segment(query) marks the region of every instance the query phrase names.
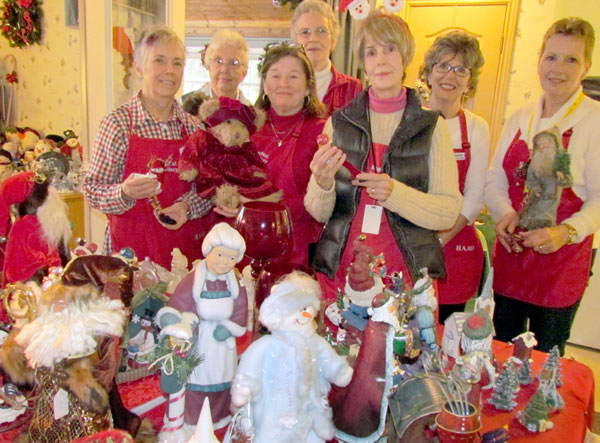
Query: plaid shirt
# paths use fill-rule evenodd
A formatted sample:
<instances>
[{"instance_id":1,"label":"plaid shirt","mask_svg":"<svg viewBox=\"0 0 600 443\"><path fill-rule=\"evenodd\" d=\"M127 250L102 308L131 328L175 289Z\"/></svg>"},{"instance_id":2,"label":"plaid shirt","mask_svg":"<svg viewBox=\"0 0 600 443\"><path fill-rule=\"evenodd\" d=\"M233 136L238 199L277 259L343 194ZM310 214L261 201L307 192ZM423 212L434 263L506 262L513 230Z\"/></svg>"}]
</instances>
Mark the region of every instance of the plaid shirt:
<instances>
[{"instance_id":1,"label":"plaid shirt","mask_svg":"<svg viewBox=\"0 0 600 443\"><path fill-rule=\"evenodd\" d=\"M177 103L173 101L174 111L171 118L165 122L158 122L143 108L139 92L127 102L116 109L106 116L101 123L95 141L93 151L88 169L85 173L83 184L83 190L90 206L106 214L121 214L129 210L135 205L135 201L129 202L124 199L121 190L121 186L127 153L129 148L129 138L132 133L144 138L161 138L169 140L182 138L181 127L182 122L189 136L200 127L199 121L182 110ZM212 203L197 196L194 185L192 189L177 200L186 201L189 205L191 219L201 217L210 211ZM107 225L104 243L104 252L108 254L112 253L112 243L110 235L110 225Z\"/></svg>"}]
</instances>

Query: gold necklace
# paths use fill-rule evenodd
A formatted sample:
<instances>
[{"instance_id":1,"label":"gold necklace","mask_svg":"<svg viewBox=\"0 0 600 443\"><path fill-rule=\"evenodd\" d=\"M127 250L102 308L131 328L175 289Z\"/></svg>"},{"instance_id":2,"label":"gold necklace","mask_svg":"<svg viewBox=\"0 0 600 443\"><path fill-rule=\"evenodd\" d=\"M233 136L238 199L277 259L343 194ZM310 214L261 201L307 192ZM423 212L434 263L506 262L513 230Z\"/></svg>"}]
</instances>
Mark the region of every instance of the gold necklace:
<instances>
[{"instance_id":1,"label":"gold necklace","mask_svg":"<svg viewBox=\"0 0 600 443\"><path fill-rule=\"evenodd\" d=\"M272 119L269 119L270 126L272 127L274 135L278 142L277 143L277 147L281 147L284 141L291 135L294 130L294 127L286 134L281 139L279 135L281 133L277 130L273 124Z\"/></svg>"}]
</instances>

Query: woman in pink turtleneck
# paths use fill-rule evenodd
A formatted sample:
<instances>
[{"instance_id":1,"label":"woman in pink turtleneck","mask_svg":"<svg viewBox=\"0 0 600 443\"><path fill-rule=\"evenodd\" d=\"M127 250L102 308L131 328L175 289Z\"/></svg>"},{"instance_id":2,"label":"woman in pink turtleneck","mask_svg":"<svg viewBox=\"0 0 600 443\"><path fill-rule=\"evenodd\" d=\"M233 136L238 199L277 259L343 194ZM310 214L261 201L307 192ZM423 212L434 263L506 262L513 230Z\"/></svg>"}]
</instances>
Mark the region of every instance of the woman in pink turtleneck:
<instances>
[{"instance_id":1,"label":"woman in pink turtleneck","mask_svg":"<svg viewBox=\"0 0 600 443\"><path fill-rule=\"evenodd\" d=\"M293 226L294 249L282 260L303 265L308 265L308 245L318 240L322 225L314 220L305 210L303 201L310 175L309 163L317 149L317 137L322 131L327 108L317 99L316 84L312 67L302 46L284 44L269 47L266 53L261 70L260 96L256 105L267 112L267 121L261 130L252 136L252 141L267 164L270 181L284 193L282 203L290 209Z\"/></svg>"},{"instance_id":2,"label":"woman in pink turtleneck","mask_svg":"<svg viewBox=\"0 0 600 443\"><path fill-rule=\"evenodd\" d=\"M413 282L420 277L419 268L427 267L432 277L444 276L443 254L435 232L451 228L460 210L462 198L459 191L456 163L453 158L448 130L444 121L436 112L422 109L418 95L415 91L402 85L406 67L414 54L414 40L405 22L396 16L377 11L361 22L357 35L357 53L370 84L350 105L333 113L324 128L333 143L322 146L311 162L312 172L305 201L307 210L320 222L327 222L311 264L317 271L326 298L334 298L337 288L344 288L346 270L352 259L352 243L360 233L366 234L366 244L372 247L374 255L384 253L388 271L403 271L404 278ZM354 178L349 169L358 169L359 174ZM350 163L354 168L346 168L344 162ZM368 300L364 300L364 308L368 308Z\"/></svg>"},{"instance_id":3,"label":"woman in pink turtleneck","mask_svg":"<svg viewBox=\"0 0 600 443\"><path fill-rule=\"evenodd\" d=\"M305 201L307 210L320 222L326 222L311 263L324 290L324 299L335 298L336 288L344 288L347 269L352 259L353 244L358 235L365 234L364 245L370 246L375 256L384 253L388 273L401 270L408 283L417 282L421 268L427 267L432 277L444 276L443 252L436 231L452 228L458 215L461 203L456 163L453 158L447 126L437 112L422 109L418 93L402 85L406 66L414 54L414 41L405 22L396 16L375 11L361 23L357 33L358 55L371 86L346 107L334 112L324 128L333 143L322 145L311 162L312 172ZM353 379L347 387L335 389L330 396L337 439L353 442L359 438L371 441L377 441L384 431L387 400L391 392L393 374L390 343L387 339L390 328L380 328L382 318L375 315L368 320L363 342L355 363ZM350 291L350 315L344 317L345 322L357 329L364 328L361 321L382 306L376 292Z\"/></svg>"}]
</instances>

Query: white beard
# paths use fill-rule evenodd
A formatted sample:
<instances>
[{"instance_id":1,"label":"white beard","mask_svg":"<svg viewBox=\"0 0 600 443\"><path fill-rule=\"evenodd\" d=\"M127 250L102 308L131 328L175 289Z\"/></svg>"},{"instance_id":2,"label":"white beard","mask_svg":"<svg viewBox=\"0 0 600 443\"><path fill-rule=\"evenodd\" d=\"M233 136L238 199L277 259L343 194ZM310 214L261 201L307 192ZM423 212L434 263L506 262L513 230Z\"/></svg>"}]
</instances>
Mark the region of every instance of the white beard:
<instances>
[{"instance_id":1,"label":"white beard","mask_svg":"<svg viewBox=\"0 0 600 443\"><path fill-rule=\"evenodd\" d=\"M531 161L529 167L538 177L545 177L552 176L554 172L554 166L556 154L556 150L552 148L546 148L540 149L535 147L532 153Z\"/></svg>"}]
</instances>

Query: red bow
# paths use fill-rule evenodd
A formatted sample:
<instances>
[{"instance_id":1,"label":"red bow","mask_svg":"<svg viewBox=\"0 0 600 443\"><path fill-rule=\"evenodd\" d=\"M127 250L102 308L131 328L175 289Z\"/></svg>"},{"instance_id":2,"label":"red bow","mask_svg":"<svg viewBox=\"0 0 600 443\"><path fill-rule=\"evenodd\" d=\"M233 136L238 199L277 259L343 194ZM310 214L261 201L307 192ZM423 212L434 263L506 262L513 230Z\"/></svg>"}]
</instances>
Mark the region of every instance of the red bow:
<instances>
[{"instance_id":1,"label":"red bow","mask_svg":"<svg viewBox=\"0 0 600 443\"><path fill-rule=\"evenodd\" d=\"M7 82L13 84L18 83L18 76L16 71L12 71L11 73L6 74L6 78Z\"/></svg>"}]
</instances>

